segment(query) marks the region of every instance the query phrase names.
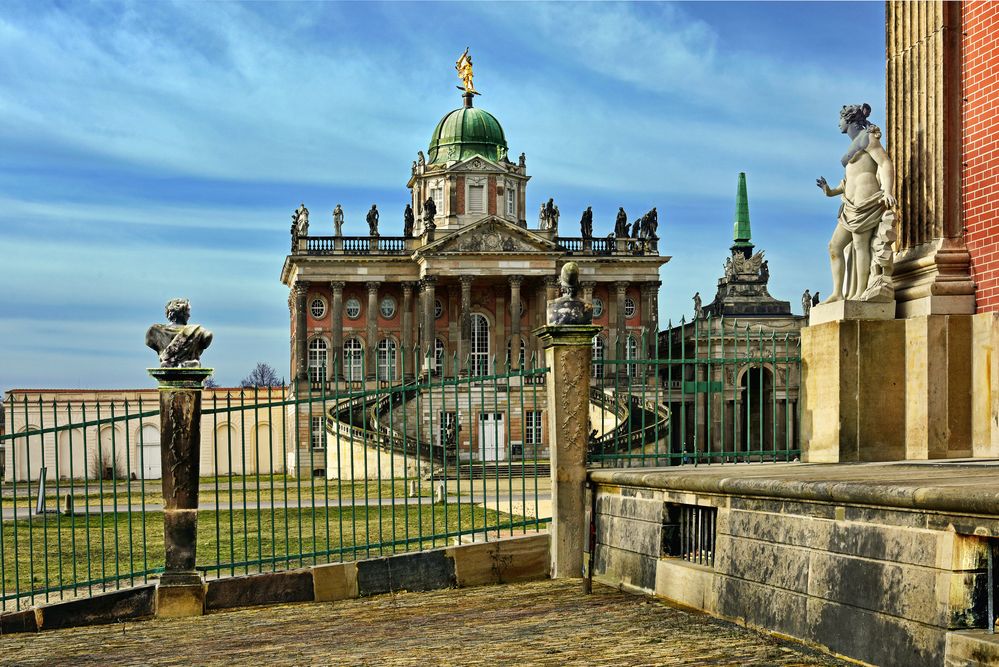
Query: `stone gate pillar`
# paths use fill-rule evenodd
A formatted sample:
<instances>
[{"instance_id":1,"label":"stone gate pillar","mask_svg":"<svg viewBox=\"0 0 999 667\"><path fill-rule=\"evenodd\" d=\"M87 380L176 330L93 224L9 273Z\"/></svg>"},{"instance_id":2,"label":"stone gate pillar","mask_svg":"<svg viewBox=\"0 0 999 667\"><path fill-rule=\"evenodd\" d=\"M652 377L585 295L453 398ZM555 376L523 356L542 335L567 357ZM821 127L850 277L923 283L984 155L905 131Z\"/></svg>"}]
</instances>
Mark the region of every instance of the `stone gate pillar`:
<instances>
[{"instance_id":1,"label":"stone gate pillar","mask_svg":"<svg viewBox=\"0 0 999 667\"><path fill-rule=\"evenodd\" d=\"M546 385L547 399L547 422L551 467L551 521L550 573L552 578L583 578L584 552L588 529L584 522L585 510L586 455L589 430L589 401L593 338L601 328L585 322L592 322L592 306L577 299L578 271L573 262L563 268L563 285L571 293L548 304L548 324L535 330L545 348L545 364L549 369ZM575 283L566 280L570 265L576 272Z\"/></svg>"},{"instance_id":2,"label":"stone gate pillar","mask_svg":"<svg viewBox=\"0 0 999 667\"><path fill-rule=\"evenodd\" d=\"M159 383L164 531L165 567L157 588L157 616L164 617L203 615L205 592L202 576L196 569L197 521L198 510L202 389L204 380L212 374L213 368L156 368L148 371Z\"/></svg>"}]
</instances>

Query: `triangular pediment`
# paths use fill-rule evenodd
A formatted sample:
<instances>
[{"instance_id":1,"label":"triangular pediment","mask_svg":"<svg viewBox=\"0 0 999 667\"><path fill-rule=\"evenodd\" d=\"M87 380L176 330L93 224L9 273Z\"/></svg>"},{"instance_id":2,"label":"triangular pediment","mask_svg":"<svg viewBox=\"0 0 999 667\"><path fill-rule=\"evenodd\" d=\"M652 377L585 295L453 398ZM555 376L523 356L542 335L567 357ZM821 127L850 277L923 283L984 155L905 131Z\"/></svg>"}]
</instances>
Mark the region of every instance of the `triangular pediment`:
<instances>
[{"instance_id":1,"label":"triangular pediment","mask_svg":"<svg viewBox=\"0 0 999 667\"><path fill-rule=\"evenodd\" d=\"M451 172L474 172L479 173L486 172L507 174L507 170L497 163L489 159L482 156L475 155L458 162L447 169Z\"/></svg>"},{"instance_id":2,"label":"triangular pediment","mask_svg":"<svg viewBox=\"0 0 999 667\"><path fill-rule=\"evenodd\" d=\"M443 237L420 249L417 254L470 253L543 253L562 252L555 243L524 228L496 216L489 216L481 220L470 224Z\"/></svg>"}]
</instances>

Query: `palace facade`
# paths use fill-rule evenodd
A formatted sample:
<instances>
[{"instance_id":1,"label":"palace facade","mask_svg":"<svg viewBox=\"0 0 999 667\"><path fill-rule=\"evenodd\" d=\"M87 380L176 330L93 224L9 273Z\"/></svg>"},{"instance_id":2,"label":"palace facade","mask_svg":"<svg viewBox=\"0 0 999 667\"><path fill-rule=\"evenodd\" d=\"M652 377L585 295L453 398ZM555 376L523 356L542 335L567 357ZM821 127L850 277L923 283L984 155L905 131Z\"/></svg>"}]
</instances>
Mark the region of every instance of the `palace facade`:
<instances>
[{"instance_id":1,"label":"palace facade","mask_svg":"<svg viewBox=\"0 0 999 667\"><path fill-rule=\"evenodd\" d=\"M545 323L546 303L558 296L557 276L565 261L578 262L585 299L594 303L594 322L603 328L593 344L597 358L644 358L654 353L660 267L670 259L660 254L654 225L634 225L635 234L596 238L569 231L551 199L536 224L528 222L526 155L512 162L504 129L492 114L473 105L473 94L464 93L462 106L447 113L434 128L425 157L421 150L406 185L410 192L412 217L399 222L402 229L385 230L368 211L369 236L316 235L310 232L304 204L293 217L291 250L282 267L281 281L290 288L291 368L299 387L330 395L350 389L377 389L432 377L474 377L541 365L541 345L533 330ZM301 415L298 421L302 440L322 450L323 417ZM482 458L485 447L472 429L460 429L459 457ZM516 456L517 442L493 446L490 456L501 460ZM490 412L493 418L512 421L511 432L521 433L521 416ZM478 420L480 415L440 415L440 420ZM343 213L334 212L335 229L339 231Z\"/></svg>"}]
</instances>

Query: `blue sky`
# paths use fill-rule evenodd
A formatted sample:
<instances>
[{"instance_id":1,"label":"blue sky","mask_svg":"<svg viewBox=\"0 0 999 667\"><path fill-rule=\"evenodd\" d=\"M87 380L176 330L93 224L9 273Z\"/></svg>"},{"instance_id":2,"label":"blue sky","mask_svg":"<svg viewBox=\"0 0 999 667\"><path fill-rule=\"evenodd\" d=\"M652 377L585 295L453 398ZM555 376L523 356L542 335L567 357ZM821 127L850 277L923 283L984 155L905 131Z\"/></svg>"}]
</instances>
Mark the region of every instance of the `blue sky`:
<instances>
[{"instance_id":1,"label":"blue sky","mask_svg":"<svg viewBox=\"0 0 999 667\"><path fill-rule=\"evenodd\" d=\"M291 211L303 200L312 212L312 227L322 229L337 201L345 206L347 234L364 232L363 213L373 200L383 211L382 228L400 227L410 164L442 115L459 104L453 62L470 45L483 106L502 122L513 156L526 151L530 174L528 212L553 195L571 226L586 205L594 206L596 235L610 232L618 205L633 216L658 206L662 251L674 257L662 270L661 321L688 313L695 290L711 298L730 245L738 171L747 171L754 239L770 260L772 293L798 309L802 289L829 291L825 245L833 228L837 202L821 196L813 181L819 174L838 181L844 141L836 126L840 105L867 101L873 106L872 121L884 123L884 3L784 3L577 4L563 3L97 3L5 0L0 12L0 387L143 387L155 358L142 344L145 328L161 318L164 301L183 294L192 300L194 319L216 332L205 358L222 384L235 384L260 360L288 374L288 291L279 281Z\"/></svg>"}]
</instances>

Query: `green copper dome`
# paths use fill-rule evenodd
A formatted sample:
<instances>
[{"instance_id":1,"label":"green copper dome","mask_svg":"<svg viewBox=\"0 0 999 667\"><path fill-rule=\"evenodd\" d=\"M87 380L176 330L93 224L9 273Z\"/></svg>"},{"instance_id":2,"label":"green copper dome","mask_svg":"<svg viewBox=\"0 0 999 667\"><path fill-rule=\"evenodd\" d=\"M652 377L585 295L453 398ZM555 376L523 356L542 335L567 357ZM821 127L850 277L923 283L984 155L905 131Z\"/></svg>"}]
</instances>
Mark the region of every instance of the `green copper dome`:
<instances>
[{"instance_id":1,"label":"green copper dome","mask_svg":"<svg viewBox=\"0 0 999 667\"><path fill-rule=\"evenodd\" d=\"M502 127L493 115L484 110L472 107L470 94L466 99L465 106L450 112L442 118L435 128L429 145L428 158L429 163L442 163L461 160L474 155L482 156L495 161L503 159L507 156L508 147Z\"/></svg>"}]
</instances>

